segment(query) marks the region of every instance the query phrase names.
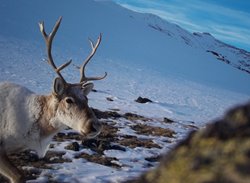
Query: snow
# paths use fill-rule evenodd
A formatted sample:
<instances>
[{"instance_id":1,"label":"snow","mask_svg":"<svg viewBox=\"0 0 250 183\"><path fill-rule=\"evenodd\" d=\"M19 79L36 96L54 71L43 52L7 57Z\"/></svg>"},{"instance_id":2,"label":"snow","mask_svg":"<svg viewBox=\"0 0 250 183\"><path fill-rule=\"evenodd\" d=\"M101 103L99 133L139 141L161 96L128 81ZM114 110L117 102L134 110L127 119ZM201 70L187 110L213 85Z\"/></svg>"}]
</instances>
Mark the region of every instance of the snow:
<instances>
[{"instance_id":1,"label":"snow","mask_svg":"<svg viewBox=\"0 0 250 183\"><path fill-rule=\"evenodd\" d=\"M65 0L57 0L52 2L48 0L19 2L14 0L0 2L0 81L9 81L21 84L40 94L50 93L53 79L55 75L46 62L44 42L37 25L38 21L45 20L45 30L49 31L59 16L63 16L61 26L55 38L53 50L55 62L59 65L72 58L75 65L79 65L90 52L90 46L87 38L97 39L99 32L103 33L103 40L93 60L87 68L87 75L102 75L106 70L108 74L106 80L95 82L95 88L98 92L90 94L89 100L90 106L102 110L119 109L122 113L131 112L151 118L156 120L149 125L172 129L177 132L175 139L171 139L139 135L129 128L130 122L123 119L116 121L119 128L119 134L135 135L139 138L149 138L161 145L163 149L128 148L126 152L110 150L105 151L105 156L118 158L120 164L127 165L120 170L78 159L74 159L74 153L66 150L65 158L73 159L71 163L55 164L53 170L44 170L37 180L27 181L41 183L47 181L47 175L53 175L55 180L61 182L103 182L107 181L116 182L135 176L142 172L147 170L144 158L160 154L172 148L179 140L183 139L190 129L187 125L195 125L201 128L209 121L220 117L231 106L245 102L250 99L250 75L217 60L208 50L214 50L224 55L234 63L244 60L247 64L250 60L232 47L228 47L209 35L200 33L192 34L175 25L150 14L141 14L127 10L109 1L76 0L70 3ZM78 71L73 65L62 72L68 82L75 82L79 80ZM147 97L155 102L143 105L133 102L138 96ZM160 122L165 116L179 122L172 124L164 124ZM55 150L62 151L70 141L66 141L56 145ZM107 102L106 97L112 98L114 102ZM85 149L84 152L90 154L94 152ZM174 143L166 143L167 139Z\"/></svg>"}]
</instances>

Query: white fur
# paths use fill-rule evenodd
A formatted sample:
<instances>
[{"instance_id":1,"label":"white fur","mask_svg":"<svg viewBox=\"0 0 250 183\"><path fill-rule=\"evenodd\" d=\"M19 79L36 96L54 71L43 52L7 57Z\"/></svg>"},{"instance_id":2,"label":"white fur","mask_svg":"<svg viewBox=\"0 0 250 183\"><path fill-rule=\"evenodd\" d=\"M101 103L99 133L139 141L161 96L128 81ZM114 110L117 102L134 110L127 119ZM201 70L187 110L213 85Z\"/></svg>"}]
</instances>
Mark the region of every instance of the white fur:
<instances>
[{"instance_id":1,"label":"white fur","mask_svg":"<svg viewBox=\"0 0 250 183\"><path fill-rule=\"evenodd\" d=\"M3 144L3 148L4 148L6 152L14 152L18 150L31 149L36 151L40 157L44 156L49 142L52 137L41 139L39 133L39 127L37 121L40 115L41 107L36 99L39 97L29 90L21 86L15 84L9 83L0 84L0 89L1 93L0 98L0 140Z\"/></svg>"}]
</instances>

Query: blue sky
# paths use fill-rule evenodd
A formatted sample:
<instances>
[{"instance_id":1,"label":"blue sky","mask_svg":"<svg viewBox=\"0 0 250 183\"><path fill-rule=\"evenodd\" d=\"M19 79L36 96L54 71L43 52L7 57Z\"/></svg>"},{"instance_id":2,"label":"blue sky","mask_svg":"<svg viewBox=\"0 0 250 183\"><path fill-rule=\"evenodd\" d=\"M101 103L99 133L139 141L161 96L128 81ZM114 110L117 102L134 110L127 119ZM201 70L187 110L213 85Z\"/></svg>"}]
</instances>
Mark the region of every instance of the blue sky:
<instances>
[{"instance_id":1,"label":"blue sky","mask_svg":"<svg viewBox=\"0 0 250 183\"><path fill-rule=\"evenodd\" d=\"M180 0L112 0L118 3L127 8L140 12L146 12L155 14L171 22L179 25L187 30L191 32L208 32L218 39L224 42L228 43L237 47L242 48L250 52L250 1L248 0Z\"/></svg>"}]
</instances>

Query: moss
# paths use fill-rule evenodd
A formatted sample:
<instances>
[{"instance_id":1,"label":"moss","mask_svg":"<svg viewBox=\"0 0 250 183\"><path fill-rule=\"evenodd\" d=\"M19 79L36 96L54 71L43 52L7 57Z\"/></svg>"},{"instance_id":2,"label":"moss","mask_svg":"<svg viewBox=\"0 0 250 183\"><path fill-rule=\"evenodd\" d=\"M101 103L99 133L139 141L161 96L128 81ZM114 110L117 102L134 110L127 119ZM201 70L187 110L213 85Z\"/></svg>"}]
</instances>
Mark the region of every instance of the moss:
<instances>
[{"instance_id":1,"label":"moss","mask_svg":"<svg viewBox=\"0 0 250 183\"><path fill-rule=\"evenodd\" d=\"M204 139L195 144L191 147L181 147L176 151L174 153L173 157L171 157L171 161L168 160L157 169L149 172L145 175L147 182L156 182L160 183L169 180L169 182L183 182L184 179L186 183L201 182L209 182L219 180L228 180L228 178L239 181L247 181L250 177L247 171L242 177L242 169L249 168L249 158L246 154L249 152L250 144L250 140L246 139L239 143L238 139L228 141L226 143L218 141L214 139Z\"/></svg>"},{"instance_id":2,"label":"moss","mask_svg":"<svg viewBox=\"0 0 250 183\"><path fill-rule=\"evenodd\" d=\"M232 121L236 126L236 124L239 125L244 125L248 123L249 123L249 116L247 114L248 110L247 112L247 108L240 108L238 109L232 110L227 116L227 120L230 121Z\"/></svg>"},{"instance_id":3,"label":"moss","mask_svg":"<svg viewBox=\"0 0 250 183\"><path fill-rule=\"evenodd\" d=\"M236 182L242 183L249 182L250 178L250 104L245 105L232 110L221 121L217 121L208 126L206 129L200 130L191 134L182 142L166 155L157 168L148 172L137 179L128 182L135 182L140 183L144 182L161 183L166 182L177 183L181 182L190 183L208 183L217 182L215 183L226 182L230 183Z\"/></svg>"}]
</instances>

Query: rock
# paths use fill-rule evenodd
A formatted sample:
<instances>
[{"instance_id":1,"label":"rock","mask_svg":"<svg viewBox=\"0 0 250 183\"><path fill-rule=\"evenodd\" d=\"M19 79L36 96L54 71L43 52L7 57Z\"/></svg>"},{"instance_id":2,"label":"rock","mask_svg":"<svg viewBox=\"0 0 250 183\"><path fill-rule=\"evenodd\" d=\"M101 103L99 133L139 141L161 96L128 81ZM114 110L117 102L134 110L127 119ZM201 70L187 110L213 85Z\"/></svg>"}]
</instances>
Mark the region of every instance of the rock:
<instances>
[{"instance_id":1,"label":"rock","mask_svg":"<svg viewBox=\"0 0 250 183\"><path fill-rule=\"evenodd\" d=\"M135 102L145 104L143 103L148 103L148 102L152 103L153 101L147 98L138 97L135 101Z\"/></svg>"},{"instance_id":2,"label":"rock","mask_svg":"<svg viewBox=\"0 0 250 183\"><path fill-rule=\"evenodd\" d=\"M80 150L80 146L77 142L73 142L71 143L64 148L66 149L75 151L79 151Z\"/></svg>"},{"instance_id":3,"label":"rock","mask_svg":"<svg viewBox=\"0 0 250 183\"><path fill-rule=\"evenodd\" d=\"M117 112L121 110L117 108L110 108L109 110Z\"/></svg>"},{"instance_id":4,"label":"rock","mask_svg":"<svg viewBox=\"0 0 250 183\"><path fill-rule=\"evenodd\" d=\"M111 145L111 148L110 149L122 151L126 152L126 148L123 147L119 145Z\"/></svg>"},{"instance_id":5,"label":"rock","mask_svg":"<svg viewBox=\"0 0 250 183\"><path fill-rule=\"evenodd\" d=\"M206 128L191 132L186 138L164 156L157 168L149 171L138 178L133 180L125 181L127 183L144 183L181 182L191 183L218 182L242 182L244 183L249 182L250 178L250 102L246 105L237 107L229 111L224 117L224 118L208 125Z\"/></svg>"},{"instance_id":6,"label":"rock","mask_svg":"<svg viewBox=\"0 0 250 183\"><path fill-rule=\"evenodd\" d=\"M107 102L108 101L112 101L110 102L114 101L114 99L110 97L106 97Z\"/></svg>"},{"instance_id":7,"label":"rock","mask_svg":"<svg viewBox=\"0 0 250 183\"><path fill-rule=\"evenodd\" d=\"M161 158L160 155L156 155L158 156L147 157L144 159L150 162L159 162L160 158Z\"/></svg>"},{"instance_id":8,"label":"rock","mask_svg":"<svg viewBox=\"0 0 250 183\"><path fill-rule=\"evenodd\" d=\"M174 121L173 120L166 117L164 117L163 121L166 123L173 123Z\"/></svg>"}]
</instances>

